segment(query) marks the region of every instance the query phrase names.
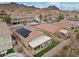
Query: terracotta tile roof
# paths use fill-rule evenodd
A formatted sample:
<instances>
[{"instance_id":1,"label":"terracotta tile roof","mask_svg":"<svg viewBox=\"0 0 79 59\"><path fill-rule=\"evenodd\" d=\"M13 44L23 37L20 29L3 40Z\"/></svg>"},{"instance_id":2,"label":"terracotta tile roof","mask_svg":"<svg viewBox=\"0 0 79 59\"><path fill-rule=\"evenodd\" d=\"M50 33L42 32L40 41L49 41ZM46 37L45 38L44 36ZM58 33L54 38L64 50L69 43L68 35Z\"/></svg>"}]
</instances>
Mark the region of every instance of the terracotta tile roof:
<instances>
[{"instance_id":1,"label":"terracotta tile roof","mask_svg":"<svg viewBox=\"0 0 79 59\"><path fill-rule=\"evenodd\" d=\"M36 26L38 28L42 30L48 31L49 32L54 33L60 29L64 28L68 29L72 27L74 25L67 22L55 22L57 23L47 24L47 23Z\"/></svg>"},{"instance_id":2,"label":"terracotta tile roof","mask_svg":"<svg viewBox=\"0 0 79 59\"><path fill-rule=\"evenodd\" d=\"M34 38L39 36L44 32L42 32L38 29L31 26L25 26L27 27L23 27L25 28L31 31L31 32L28 37L25 38L19 34L15 31L17 29L13 29L12 32L14 33L19 37L20 37L23 42L28 43Z\"/></svg>"}]
</instances>

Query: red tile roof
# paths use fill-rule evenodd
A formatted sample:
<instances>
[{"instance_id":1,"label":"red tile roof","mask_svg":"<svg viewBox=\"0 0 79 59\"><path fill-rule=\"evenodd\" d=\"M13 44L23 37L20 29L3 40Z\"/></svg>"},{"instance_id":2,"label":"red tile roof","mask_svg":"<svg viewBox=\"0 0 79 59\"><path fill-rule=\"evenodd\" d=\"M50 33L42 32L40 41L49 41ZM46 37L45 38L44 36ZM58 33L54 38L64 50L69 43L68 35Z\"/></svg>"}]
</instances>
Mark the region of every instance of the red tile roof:
<instances>
[{"instance_id":1,"label":"red tile roof","mask_svg":"<svg viewBox=\"0 0 79 59\"><path fill-rule=\"evenodd\" d=\"M28 43L34 38L39 36L44 32L42 32L38 29L31 26L25 26L27 27L23 27L25 28L31 31L31 32L28 37L25 38L19 34L15 31L17 29L13 29L12 32L16 34L14 35L17 35L23 42Z\"/></svg>"},{"instance_id":2,"label":"red tile roof","mask_svg":"<svg viewBox=\"0 0 79 59\"><path fill-rule=\"evenodd\" d=\"M67 22L55 22L57 23L47 24L47 23L36 26L38 28L42 30L47 31L53 33L54 33L60 29L64 28L68 29L72 27L74 25Z\"/></svg>"}]
</instances>

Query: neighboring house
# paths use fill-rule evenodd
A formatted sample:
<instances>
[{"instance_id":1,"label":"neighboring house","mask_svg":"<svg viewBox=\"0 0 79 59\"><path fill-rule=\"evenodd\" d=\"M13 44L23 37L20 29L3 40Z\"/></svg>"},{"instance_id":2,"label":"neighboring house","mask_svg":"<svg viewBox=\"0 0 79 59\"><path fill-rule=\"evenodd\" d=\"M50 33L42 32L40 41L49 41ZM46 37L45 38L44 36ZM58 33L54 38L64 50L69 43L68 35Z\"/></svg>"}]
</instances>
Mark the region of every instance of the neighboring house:
<instances>
[{"instance_id":1,"label":"neighboring house","mask_svg":"<svg viewBox=\"0 0 79 59\"><path fill-rule=\"evenodd\" d=\"M29 25L37 25L38 23L38 22L35 17L27 17L25 20L28 26Z\"/></svg>"},{"instance_id":2,"label":"neighboring house","mask_svg":"<svg viewBox=\"0 0 79 59\"><path fill-rule=\"evenodd\" d=\"M11 33L9 28L5 22L0 22L0 54L4 54L2 53L6 51L7 53L7 50L11 49L12 47L13 49L11 37Z\"/></svg>"},{"instance_id":3,"label":"neighboring house","mask_svg":"<svg viewBox=\"0 0 79 59\"><path fill-rule=\"evenodd\" d=\"M17 19L15 18L11 20L11 25L16 25L20 24L25 20L21 19Z\"/></svg>"},{"instance_id":4,"label":"neighboring house","mask_svg":"<svg viewBox=\"0 0 79 59\"><path fill-rule=\"evenodd\" d=\"M51 23L56 21L56 17L50 16L47 17L47 22Z\"/></svg>"},{"instance_id":5,"label":"neighboring house","mask_svg":"<svg viewBox=\"0 0 79 59\"><path fill-rule=\"evenodd\" d=\"M73 28L77 26L67 22L54 22L56 23L46 24L48 23L44 24L43 24L36 26L35 27L43 31L50 32L48 33L54 34L61 29L64 29L71 30L72 26Z\"/></svg>"},{"instance_id":6,"label":"neighboring house","mask_svg":"<svg viewBox=\"0 0 79 59\"><path fill-rule=\"evenodd\" d=\"M63 28L67 29L71 29L71 27L75 27L75 25L68 22L54 22L56 23L47 24L49 23L42 24L35 26L35 27L40 29L44 31L51 32L49 33L54 33Z\"/></svg>"},{"instance_id":7,"label":"neighboring house","mask_svg":"<svg viewBox=\"0 0 79 59\"><path fill-rule=\"evenodd\" d=\"M12 20L11 21L12 25L22 24L20 23L30 25L34 25L38 24L38 20L37 22L36 17L27 15L11 15Z\"/></svg>"},{"instance_id":8,"label":"neighboring house","mask_svg":"<svg viewBox=\"0 0 79 59\"><path fill-rule=\"evenodd\" d=\"M18 25L13 25L9 26L10 29L19 28L25 26L22 24L16 24Z\"/></svg>"},{"instance_id":9,"label":"neighboring house","mask_svg":"<svg viewBox=\"0 0 79 59\"><path fill-rule=\"evenodd\" d=\"M69 34L69 30L64 29L60 29L56 34L57 37L61 38L66 39L70 37Z\"/></svg>"},{"instance_id":10,"label":"neighboring house","mask_svg":"<svg viewBox=\"0 0 79 59\"><path fill-rule=\"evenodd\" d=\"M79 15L74 13L75 14L65 14L64 16L66 20L75 21L79 21Z\"/></svg>"},{"instance_id":11,"label":"neighboring house","mask_svg":"<svg viewBox=\"0 0 79 59\"><path fill-rule=\"evenodd\" d=\"M65 22L70 23L74 25L79 26L79 22L77 21L71 21L67 20L63 20L60 22Z\"/></svg>"},{"instance_id":12,"label":"neighboring house","mask_svg":"<svg viewBox=\"0 0 79 59\"><path fill-rule=\"evenodd\" d=\"M50 37L47 35L43 33L43 32L36 28L31 26L25 26L27 27L22 27L17 29L13 29L12 31L15 37L24 45L26 46L24 47L26 47L33 53L31 54L36 54L38 52L52 43L51 37Z\"/></svg>"}]
</instances>

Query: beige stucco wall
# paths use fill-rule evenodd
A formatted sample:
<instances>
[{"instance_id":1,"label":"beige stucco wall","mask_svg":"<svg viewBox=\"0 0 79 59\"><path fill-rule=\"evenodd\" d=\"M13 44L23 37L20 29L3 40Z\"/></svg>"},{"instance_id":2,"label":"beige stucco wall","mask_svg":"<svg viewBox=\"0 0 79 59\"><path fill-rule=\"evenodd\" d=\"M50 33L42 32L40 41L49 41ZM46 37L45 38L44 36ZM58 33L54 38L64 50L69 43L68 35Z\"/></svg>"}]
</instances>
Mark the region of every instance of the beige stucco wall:
<instances>
[{"instance_id":1,"label":"beige stucco wall","mask_svg":"<svg viewBox=\"0 0 79 59\"><path fill-rule=\"evenodd\" d=\"M10 35L6 35L4 36L0 36L0 52L3 52L4 51L12 48L12 43L11 36Z\"/></svg>"}]
</instances>

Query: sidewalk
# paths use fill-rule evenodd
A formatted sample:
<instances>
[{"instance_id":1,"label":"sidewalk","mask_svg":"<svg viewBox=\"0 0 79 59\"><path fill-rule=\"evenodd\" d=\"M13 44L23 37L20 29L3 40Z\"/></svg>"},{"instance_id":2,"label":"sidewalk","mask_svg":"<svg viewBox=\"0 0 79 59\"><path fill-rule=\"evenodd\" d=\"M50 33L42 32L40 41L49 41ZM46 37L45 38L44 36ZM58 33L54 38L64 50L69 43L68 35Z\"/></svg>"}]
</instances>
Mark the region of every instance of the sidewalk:
<instances>
[{"instance_id":1,"label":"sidewalk","mask_svg":"<svg viewBox=\"0 0 79 59\"><path fill-rule=\"evenodd\" d=\"M22 44L18 41L17 40L18 44L16 47L17 49L18 46L23 47L23 52L21 53L25 56L23 57L33 57L33 56Z\"/></svg>"}]
</instances>

